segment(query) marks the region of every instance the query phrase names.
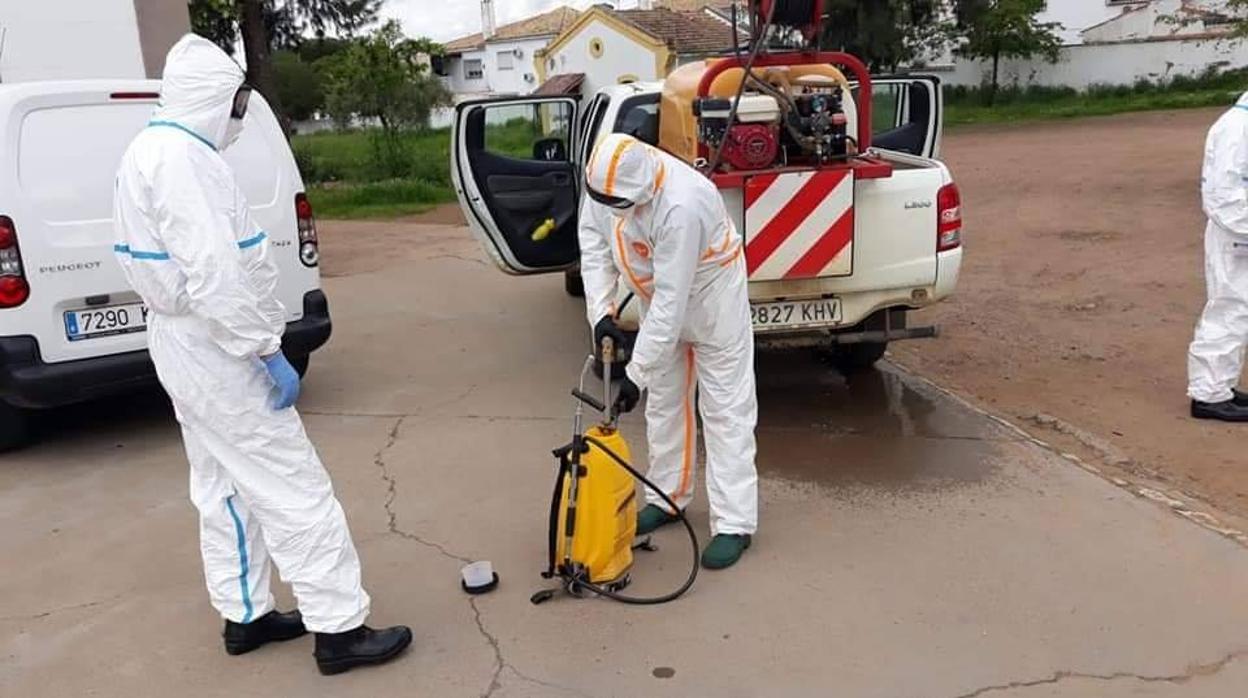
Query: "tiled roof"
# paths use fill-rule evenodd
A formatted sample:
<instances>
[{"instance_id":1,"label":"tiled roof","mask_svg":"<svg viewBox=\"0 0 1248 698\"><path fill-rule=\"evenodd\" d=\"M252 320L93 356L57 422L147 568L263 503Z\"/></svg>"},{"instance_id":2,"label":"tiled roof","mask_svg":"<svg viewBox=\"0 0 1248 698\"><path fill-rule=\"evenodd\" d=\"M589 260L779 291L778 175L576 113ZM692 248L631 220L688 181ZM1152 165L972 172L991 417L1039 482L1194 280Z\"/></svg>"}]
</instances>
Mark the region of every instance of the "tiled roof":
<instances>
[{"instance_id":1,"label":"tiled roof","mask_svg":"<svg viewBox=\"0 0 1248 698\"><path fill-rule=\"evenodd\" d=\"M732 39L729 24L700 11L678 12L663 7L649 10L620 10L613 13L616 17L632 24L646 33L667 43L670 48L679 54L700 54L715 53L731 49ZM741 35L742 43L747 39Z\"/></svg>"},{"instance_id":2,"label":"tiled roof","mask_svg":"<svg viewBox=\"0 0 1248 698\"><path fill-rule=\"evenodd\" d=\"M490 41L513 40L534 37L557 35L579 18L579 11L567 6L561 6L551 11L499 27ZM447 53L460 53L482 48L487 41L481 32L453 40L443 45Z\"/></svg>"},{"instance_id":3,"label":"tiled roof","mask_svg":"<svg viewBox=\"0 0 1248 698\"><path fill-rule=\"evenodd\" d=\"M585 73L567 73L553 76L544 82L533 94L541 96L553 96L579 94L581 86L585 78Z\"/></svg>"},{"instance_id":4,"label":"tiled roof","mask_svg":"<svg viewBox=\"0 0 1248 698\"><path fill-rule=\"evenodd\" d=\"M681 12L696 11L705 8L710 8L720 10L726 10L730 8L733 3L732 0L656 0L655 6ZM745 3L742 3L742 11L744 12Z\"/></svg>"}]
</instances>

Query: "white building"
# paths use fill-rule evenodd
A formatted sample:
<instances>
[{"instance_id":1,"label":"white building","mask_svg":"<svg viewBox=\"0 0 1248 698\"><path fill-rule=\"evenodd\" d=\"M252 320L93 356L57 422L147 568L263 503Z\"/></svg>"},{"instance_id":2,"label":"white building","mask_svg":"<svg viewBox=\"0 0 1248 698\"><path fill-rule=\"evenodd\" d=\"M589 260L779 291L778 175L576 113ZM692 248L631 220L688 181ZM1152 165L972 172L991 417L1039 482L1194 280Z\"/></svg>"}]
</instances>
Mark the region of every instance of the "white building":
<instances>
[{"instance_id":1,"label":"white building","mask_svg":"<svg viewBox=\"0 0 1248 698\"><path fill-rule=\"evenodd\" d=\"M1192 38L1216 38L1226 33L1230 25L1230 19L1226 13L1224 0L1154 0L1125 7L1123 12L1095 25L1085 28L1081 35L1085 43L1099 43L1166 39L1175 37Z\"/></svg>"},{"instance_id":2,"label":"white building","mask_svg":"<svg viewBox=\"0 0 1248 698\"><path fill-rule=\"evenodd\" d=\"M1042 22L1060 24L1062 28L1058 31L1064 45L1076 45L1083 42L1082 32L1088 28L1120 15L1123 11L1150 4L1148 0L1047 0L1046 9L1037 15L1037 19Z\"/></svg>"},{"instance_id":3,"label":"white building","mask_svg":"<svg viewBox=\"0 0 1248 698\"><path fill-rule=\"evenodd\" d=\"M166 52L190 27L187 3L168 0L0 0L0 82L86 78L131 78L160 77Z\"/></svg>"},{"instance_id":4,"label":"white building","mask_svg":"<svg viewBox=\"0 0 1248 698\"><path fill-rule=\"evenodd\" d=\"M540 85L534 61L535 54L564 29L572 24L580 14L577 10L564 6L518 22L496 27L492 0L482 0L483 32L453 40L445 45L446 52L435 71L443 78L449 90L459 99L473 97L529 94Z\"/></svg>"},{"instance_id":5,"label":"white building","mask_svg":"<svg viewBox=\"0 0 1248 698\"><path fill-rule=\"evenodd\" d=\"M706 10L676 11L660 5L651 9L614 10L604 5L597 5L586 11L537 55L539 76L542 81L558 75L583 75L582 93L590 94L607 85L629 82L660 80L678 65L728 52L732 45L731 23ZM741 34L738 39L744 43L748 38Z\"/></svg>"}]
</instances>

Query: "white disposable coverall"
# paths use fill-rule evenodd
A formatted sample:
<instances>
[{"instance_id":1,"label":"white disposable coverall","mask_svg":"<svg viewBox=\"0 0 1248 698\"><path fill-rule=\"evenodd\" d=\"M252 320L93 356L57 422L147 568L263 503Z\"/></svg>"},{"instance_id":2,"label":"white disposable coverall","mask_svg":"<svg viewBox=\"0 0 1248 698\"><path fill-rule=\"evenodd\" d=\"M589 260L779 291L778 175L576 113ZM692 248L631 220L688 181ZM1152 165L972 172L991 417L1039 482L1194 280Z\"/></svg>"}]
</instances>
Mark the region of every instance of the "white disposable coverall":
<instances>
[{"instance_id":1,"label":"white disposable coverall","mask_svg":"<svg viewBox=\"0 0 1248 698\"><path fill-rule=\"evenodd\" d=\"M117 257L129 281L150 309L148 333L150 356L175 408L190 465L190 495L200 514L201 548L210 600L224 618L244 624L274 609L270 586L270 558L293 589L307 629L316 632L341 632L361 625L371 602L361 585L360 563L344 515L328 477L294 409L277 411L270 407L272 384L260 357L278 351L287 313L274 296L279 274L266 233L255 224L232 172L217 150L227 143L232 99L244 78L239 66L210 42L188 34L169 51L163 78L161 106L124 155L116 181L114 212Z\"/></svg>"},{"instance_id":2,"label":"white disposable coverall","mask_svg":"<svg viewBox=\"0 0 1248 698\"><path fill-rule=\"evenodd\" d=\"M1207 138L1202 178L1203 209L1209 219L1205 235L1207 302L1189 351L1189 397L1200 402L1215 403L1232 399L1232 390L1240 380L1248 337L1248 92L1214 124Z\"/></svg>"},{"instance_id":3,"label":"white disposable coverall","mask_svg":"<svg viewBox=\"0 0 1248 698\"><path fill-rule=\"evenodd\" d=\"M649 477L683 509L692 501L697 428L694 404L700 409L707 452L707 486L713 534L753 534L758 520L755 426L757 421L753 340L742 239L729 217L715 185L685 163L631 137L613 133L596 147L586 171L587 185L597 192L635 202L634 206L622 211L585 198L580 217L581 268L591 326L612 312L620 278L641 303L642 324L626 374L639 388L648 389L646 412L650 462ZM647 491L647 501L666 508L657 494Z\"/></svg>"}]
</instances>

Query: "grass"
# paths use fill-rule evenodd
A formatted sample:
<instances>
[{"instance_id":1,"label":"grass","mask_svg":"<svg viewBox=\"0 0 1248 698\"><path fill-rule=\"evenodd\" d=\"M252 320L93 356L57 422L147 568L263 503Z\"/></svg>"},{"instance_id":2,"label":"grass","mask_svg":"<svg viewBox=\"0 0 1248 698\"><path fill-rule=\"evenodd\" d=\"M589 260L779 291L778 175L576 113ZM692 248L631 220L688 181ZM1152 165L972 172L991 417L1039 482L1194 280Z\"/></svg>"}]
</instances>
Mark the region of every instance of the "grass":
<instances>
[{"instance_id":1,"label":"grass","mask_svg":"<svg viewBox=\"0 0 1248 698\"><path fill-rule=\"evenodd\" d=\"M1072 88L1029 86L1003 86L999 91L994 105L988 105L986 88L947 87L945 93L945 124L949 126L1073 118L1155 110L1181 109L1232 105L1248 84L1248 71L1211 72L1195 77L1180 76L1163 82L1140 81L1133 85L1121 86L1094 85L1081 92Z\"/></svg>"},{"instance_id":2,"label":"grass","mask_svg":"<svg viewBox=\"0 0 1248 698\"><path fill-rule=\"evenodd\" d=\"M292 148L308 189L308 196L318 216L325 218L378 218L414 215L455 200L449 169L450 134L448 128L403 134L394 144L383 140L378 132L362 130L294 136ZM503 124L487 126L485 137L488 148L493 152L523 158L531 157L535 139L531 121L516 120Z\"/></svg>"},{"instance_id":3,"label":"grass","mask_svg":"<svg viewBox=\"0 0 1248 698\"><path fill-rule=\"evenodd\" d=\"M354 184L311 184L308 189L308 195L318 217L329 219L393 218L422 213L442 203L453 201L456 194L448 187L441 187L418 179L393 179L378 182Z\"/></svg>"}]
</instances>

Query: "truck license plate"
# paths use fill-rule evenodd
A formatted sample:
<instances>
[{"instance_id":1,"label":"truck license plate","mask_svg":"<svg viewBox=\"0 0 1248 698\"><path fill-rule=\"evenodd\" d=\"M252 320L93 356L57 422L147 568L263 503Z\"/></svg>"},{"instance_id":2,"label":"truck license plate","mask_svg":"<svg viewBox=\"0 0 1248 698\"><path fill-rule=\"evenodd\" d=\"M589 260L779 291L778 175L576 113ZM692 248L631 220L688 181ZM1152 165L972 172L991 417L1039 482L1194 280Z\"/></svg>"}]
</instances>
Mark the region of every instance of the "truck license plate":
<instances>
[{"instance_id":1,"label":"truck license plate","mask_svg":"<svg viewBox=\"0 0 1248 698\"><path fill-rule=\"evenodd\" d=\"M129 304L68 311L63 314L67 338L71 341L79 341L89 339L145 331L148 309L141 303Z\"/></svg>"},{"instance_id":2,"label":"truck license plate","mask_svg":"<svg viewBox=\"0 0 1248 698\"><path fill-rule=\"evenodd\" d=\"M840 299L830 298L804 301L761 303L751 305L752 322L754 329L768 331L841 324L842 318Z\"/></svg>"}]
</instances>

